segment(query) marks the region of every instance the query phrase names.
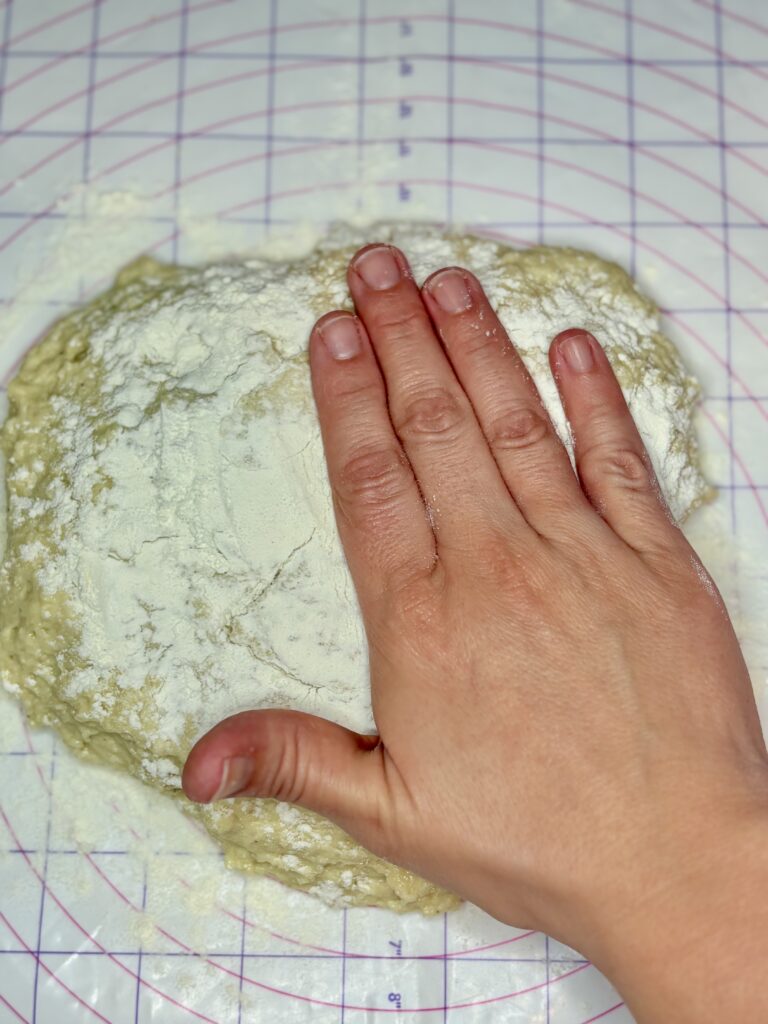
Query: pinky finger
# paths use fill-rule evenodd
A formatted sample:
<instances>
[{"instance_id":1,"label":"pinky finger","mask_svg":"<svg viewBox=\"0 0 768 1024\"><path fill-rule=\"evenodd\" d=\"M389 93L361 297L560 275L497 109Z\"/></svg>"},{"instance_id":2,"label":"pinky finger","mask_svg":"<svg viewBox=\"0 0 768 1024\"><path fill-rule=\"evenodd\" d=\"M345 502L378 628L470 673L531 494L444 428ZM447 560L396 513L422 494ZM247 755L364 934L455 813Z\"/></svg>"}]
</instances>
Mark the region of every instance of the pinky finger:
<instances>
[{"instance_id":1,"label":"pinky finger","mask_svg":"<svg viewBox=\"0 0 768 1024\"><path fill-rule=\"evenodd\" d=\"M550 350L550 362L573 434L576 465L582 487L593 506L613 530L626 544L642 553L668 551L680 535L675 528L663 497L649 457L605 352L592 335L580 329L570 329L555 337Z\"/></svg>"}]
</instances>

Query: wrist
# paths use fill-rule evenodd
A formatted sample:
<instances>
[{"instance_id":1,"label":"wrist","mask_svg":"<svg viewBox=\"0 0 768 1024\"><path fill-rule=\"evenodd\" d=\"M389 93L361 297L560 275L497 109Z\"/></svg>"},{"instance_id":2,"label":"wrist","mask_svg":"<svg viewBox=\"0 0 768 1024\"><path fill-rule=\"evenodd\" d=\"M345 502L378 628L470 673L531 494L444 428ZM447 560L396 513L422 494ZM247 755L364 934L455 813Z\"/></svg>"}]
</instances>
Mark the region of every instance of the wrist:
<instances>
[{"instance_id":1,"label":"wrist","mask_svg":"<svg viewBox=\"0 0 768 1024\"><path fill-rule=\"evenodd\" d=\"M640 1023L673 1019L680 1024L701 1024L728 1019L768 1019L768 996L758 982L768 963L768 811L762 810L736 822L724 820L718 827L705 830L675 852L671 845L657 863L653 880L646 877L634 891L627 890L624 903L609 899L585 914L590 923L588 938L578 946L615 985ZM765 1007L753 1001L765 999Z\"/></svg>"}]
</instances>

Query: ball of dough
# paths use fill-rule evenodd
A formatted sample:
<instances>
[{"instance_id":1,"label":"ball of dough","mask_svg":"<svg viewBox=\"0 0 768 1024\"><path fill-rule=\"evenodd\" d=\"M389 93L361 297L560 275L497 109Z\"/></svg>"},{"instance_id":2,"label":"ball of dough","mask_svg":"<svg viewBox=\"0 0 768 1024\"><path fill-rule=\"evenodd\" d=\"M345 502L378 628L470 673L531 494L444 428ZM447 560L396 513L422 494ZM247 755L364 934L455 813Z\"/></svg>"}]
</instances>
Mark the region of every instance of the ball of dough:
<instances>
[{"instance_id":1,"label":"ball of dough","mask_svg":"<svg viewBox=\"0 0 768 1024\"><path fill-rule=\"evenodd\" d=\"M301 260L254 259L199 268L169 267L144 258L126 268L109 291L57 323L29 354L10 389L10 414L0 434L7 465L8 540L0 578L0 678L35 723L54 726L75 751L160 787L203 823L237 869L265 873L333 901L436 912L455 904L455 897L369 854L332 824L309 812L270 800L236 800L202 808L187 803L179 788L179 773L192 742L221 719L246 708L291 707L330 718L357 730L373 732L365 639L352 585L338 541L309 380L306 339L317 316L348 303L344 269L355 248L372 238L391 240L409 254L417 281L444 265L465 265L477 273L529 368L566 445L570 437L547 364L547 346L557 331L577 325L591 330L606 348L651 455L673 514L682 518L708 494L697 465L691 418L698 388L659 329L658 312L620 268L582 251L538 248L518 252L488 239L443 234L429 226L377 225L363 235L341 225Z\"/></svg>"}]
</instances>

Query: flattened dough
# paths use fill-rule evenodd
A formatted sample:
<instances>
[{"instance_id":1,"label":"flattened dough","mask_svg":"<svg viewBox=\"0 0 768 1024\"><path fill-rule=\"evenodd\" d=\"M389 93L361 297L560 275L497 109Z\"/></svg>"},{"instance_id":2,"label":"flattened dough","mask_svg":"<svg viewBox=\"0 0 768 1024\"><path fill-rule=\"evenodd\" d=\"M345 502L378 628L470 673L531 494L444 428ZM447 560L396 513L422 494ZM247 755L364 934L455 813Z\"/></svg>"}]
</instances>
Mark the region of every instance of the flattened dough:
<instances>
[{"instance_id":1,"label":"flattened dough","mask_svg":"<svg viewBox=\"0 0 768 1024\"><path fill-rule=\"evenodd\" d=\"M344 268L355 247L373 238L390 239L408 252L418 281L442 265L466 265L479 275L531 370L563 439L570 440L545 359L548 342L560 329L583 325L606 346L650 451L674 516L683 517L708 495L698 468L691 416L698 392L670 342L659 331L657 311L621 269L585 252L541 248L518 252L489 240L443 234L427 226L378 225L362 234L339 226L307 257L293 261L248 260L195 269L165 266L144 258L126 268L109 291L60 321L27 357L10 389L10 413L0 438L7 461L8 541L0 579L0 679L22 702L32 723L54 726L73 750L160 787L205 825L235 868L268 874L331 901L438 912L455 904L455 897L369 854L334 826L309 812L271 801L237 800L208 807L192 807L179 791L179 772L191 743L223 717L249 707L294 707L372 732L365 641L350 580L337 539L309 382L305 343L316 316L348 304Z\"/></svg>"}]
</instances>

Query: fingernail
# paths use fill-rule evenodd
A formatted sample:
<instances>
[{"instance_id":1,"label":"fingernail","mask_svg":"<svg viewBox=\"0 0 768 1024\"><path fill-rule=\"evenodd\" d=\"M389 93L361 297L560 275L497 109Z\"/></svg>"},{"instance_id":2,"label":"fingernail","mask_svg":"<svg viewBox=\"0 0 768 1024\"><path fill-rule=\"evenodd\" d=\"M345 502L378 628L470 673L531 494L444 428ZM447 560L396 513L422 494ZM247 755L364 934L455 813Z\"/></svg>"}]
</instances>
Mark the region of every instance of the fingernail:
<instances>
[{"instance_id":1,"label":"fingernail","mask_svg":"<svg viewBox=\"0 0 768 1024\"><path fill-rule=\"evenodd\" d=\"M358 257L353 267L369 287L375 290L385 290L391 288L397 284L401 277L401 271L391 247L382 245L367 250Z\"/></svg>"},{"instance_id":2,"label":"fingernail","mask_svg":"<svg viewBox=\"0 0 768 1024\"><path fill-rule=\"evenodd\" d=\"M438 304L445 312L453 314L461 312L469 308L472 302L472 298L464 275L459 270L447 269L434 276L430 281L428 287L430 293Z\"/></svg>"},{"instance_id":3,"label":"fingernail","mask_svg":"<svg viewBox=\"0 0 768 1024\"><path fill-rule=\"evenodd\" d=\"M340 361L351 359L360 353L362 349L361 340L356 321L352 316L342 315L324 322L317 328L321 337L333 358Z\"/></svg>"},{"instance_id":4,"label":"fingernail","mask_svg":"<svg viewBox=\"0 0 768 1024\"><path fill-rule=\"evenodd\" d=\"M575 332L560 340L560 351L570 369L577 373L586 373L594 366L595 361L592 347L591 336L585 332Z\"/></svg>"},{"instance_id":5,"label":"fingernail","mask_svg":"<svg viewBox=\"0 0 768 1024\"><path fill-rule=\"evenodd\" d=\"M224 760L222 768L222 772L218 788L211 798L210 802L234 796L240 792L248 785L253 773L253 761L247 757L232 757Z\"/></svg>"}]
</instances>

